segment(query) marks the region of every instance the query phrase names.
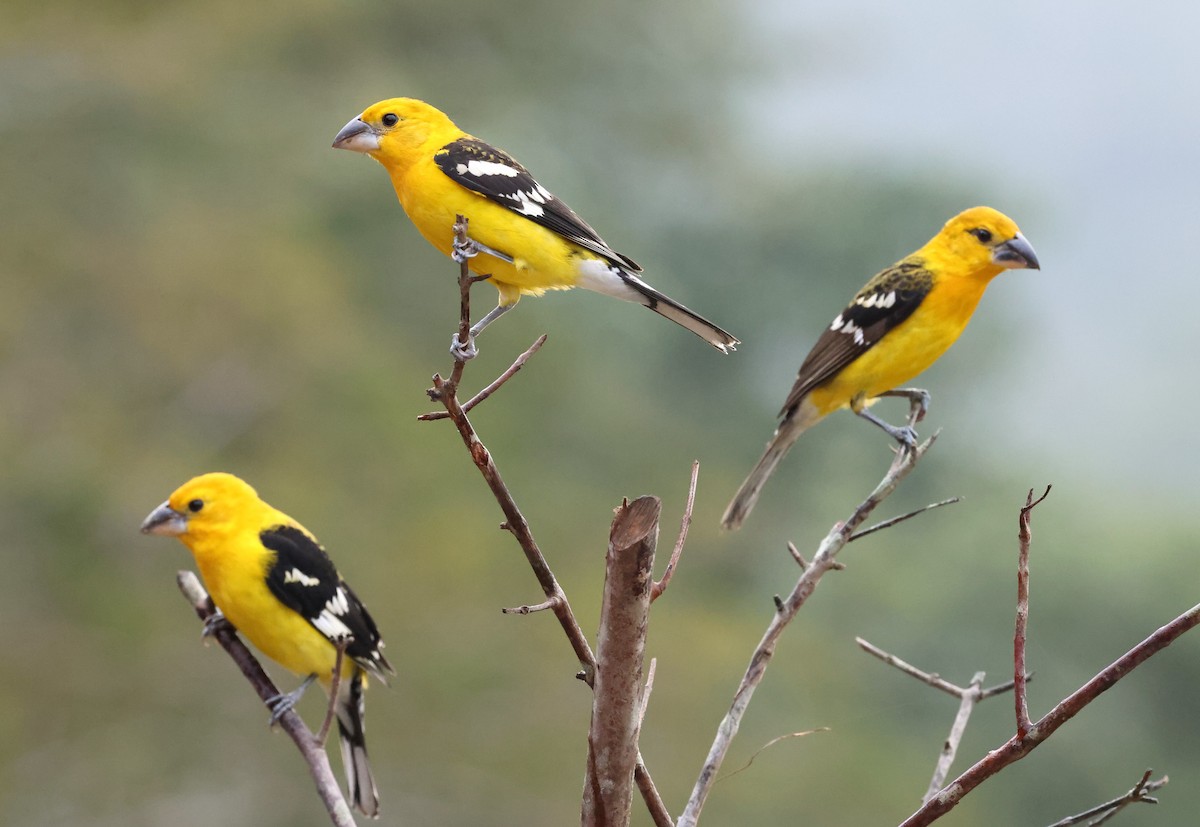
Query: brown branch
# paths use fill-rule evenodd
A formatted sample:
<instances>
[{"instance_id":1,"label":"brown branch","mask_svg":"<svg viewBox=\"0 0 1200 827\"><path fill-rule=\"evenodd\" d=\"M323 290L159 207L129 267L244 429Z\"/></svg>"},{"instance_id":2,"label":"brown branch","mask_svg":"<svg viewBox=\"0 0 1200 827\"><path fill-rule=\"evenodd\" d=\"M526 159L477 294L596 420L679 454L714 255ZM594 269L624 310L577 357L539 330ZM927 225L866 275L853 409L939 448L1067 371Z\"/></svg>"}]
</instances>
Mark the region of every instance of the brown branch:
<instances>
[{"instance_id":1,"label":"brown branch","mask_svg":"<svg viewBox=\"0 0 1200 827\"><path fill-rule=\"evenodd\" d=\"M554 612L581 666L578 677L590 686L594 683L595 657L563 591L536 542L529 526L504 482L490 453L480 440L457 398L457 391L466 362L456 359L449 380L434 374L432 388L427 392L430 398L444 405L448 419L453 422L478 469L491 490L505 516L502 528L510 532L518 542L546 598L545 604L528 607L530 612L544 608ZM670 817L639 754L635 771L635 780L656 827L673 827ZM471 276L467 265L464 261L460 266L460 309L459 342L466 342L470 328L470 286L478 280ZM455 233L460 242L466 241L466 219L459 215L455 227ZM532 355L540 345L535 344L526 354ZM515 373L519 365L515 364L507 373Z\"/></svg>"},{"instance_id":2,"label":"brown branch","mask_svg":"<svg viewBox=\"0 0 1200 827\"><path fill-rule=\"evenodd\" d=\"M321 727L315 737L320 744L325 745L336 711L339 691L342 678L342 671L345 653L353 638L349 637L335 645L336 652L334 669L331 675L331 681L329 689L329 700L325 717Z\"/></svg>"},{"instance_id":3,"label":"brown branch","mask_svg":"<svg viewBox=\"0 0 1200 827\"><path fill-rule=\"evenodd\" d=\"M1032 488L1028 492L1025 506L1019 511L1019 552L1017 576L1017 606L1014 639L1014 696L1017 736L1024 738L1032 725L1028 710L1026 683L1026 642L1029 611L1029 554L1031 539L1031 511L1048 496L1052 486L1047 485L1045 492L1035 502Z\"/></svg>"},{"instance_id":4,"label":"brown branch","mask_svg":"<svg viewBox=\"0 0 1200 827\"><path fill-rule=\"evenodd\" d=\"M495 380L462 405L462 413L467 413L477 405L485 400L495 392L523 367L530 357L540 349L547 339L547 335L543 334L525 351ZM421 414L416 418L420 421L431 421L449 418L449 413L443 410Z\"/></svg>"},{"instance_id":5,"label":"brown branch","mask_svg":"<svg viewBox=\"0 0 1200 827\"><path fill-rule=\"evenodd\" d=\"M524 605L516 607L501 609L502 614L515 614L526 615L550 609L555 609L559 602L557 597L554 597L535 605Z\"/></svg>"},{"instance_id":6,"label":"brown branch","mask_svg":"<svg viewBox=\"0 0 1200 827\"><path fill-rule=\"evenodd\" d=\"M939 502L930 504L902 515L888 519L854 534L850 537L848 542L852 542L876 532L887 528L931 510L960 502L963 498L956 496Z\"/></svg>"},{"instance_id":7,"label":"brown branch","mask_svg":"<svg viewBox=\"0 0 1200 827\"><path fill-rule=\"evenodd\" d=\"M1154 792L1167 784L1169 780L1167 775L1155 781L1148 781L1153 770L1147 769L1141 778L1129 792L1120 797L1054 823L1048 827L1070 827L1095 816L1101 816L1097 820L1090 822L1090 825L1099 825L1109 820L1131 803L1143 803L1158 804L1158 799L1148 794Z\"/></svg>"},{"instance_id":8,"label":"brown branch","mask_svg":"<svg viewBox=\"0 0 1200 827\"><path fill-rule=\"evenodd\" d=\"M762 638L755 648L729 708L718 727L714 740L677 827L695 827L718 772L757 687L761 682L772 658L778 641L784 630L816 587L825 573L834 567L835 557L855 531L912 470L936 439L937 434L914 448L902 447L897 453L886 475L866 499L859 505L845 522L835 525L821 543L810 564L803 569L795 586L787 598L781 598ZM917 399L911 401L909 421L911 428L919 420L923 407Z\"/></svg>"},{"instance_id":9,"label":"brown branch","mask_svg":"<svg viewBox=\"0 0 1200 827\"><path fill-rule=\"evenodd\" d=\"M653 583L651 594L651 602L658 599L667 589L676 569L684 547L691 522L698 478L699 466L699 461L695 460L693 464L686 503L677 540L661 578Z\"/></svg>"},{"instance_id":10,"label":"brown branch","mask_svg":"<svg viewBox=\"0 0 1200 827\"><path fill-rule=\"evenodd\" d=\"M661 503L657 497L645 496L619 507L611 526L597 644L592 717L588 737L587 766L582 801L582 824L586 827L622 827L630 822L633 780L638 755L644 650L653 581L653 562L658 538Z\"/></svg>"},{"instance_id":11,"label":"brown branch","mask_svg":"<svg viewBox=\"0 0 1200 827\"><path fill-rule=\"evenodd\" d=\"M856 637L855 641L863 650L891 666L929 685L955 697L961 697L967 690L943 679L935 673L926 672L877 647L860 637Z\"/></svg>"},{"instance_id":12,"label":"brown branch","mask_svg":"<svg viewBox=\"0 0 1200 827\"><path fill-rule=\"evenodd\" d=\"M1024 758L1088 705L1147 660L1170 645L1184 633L1200 624L1200 605L1196 605L1159 629L1108 665L1089 681L1066 697L1040 719L1031 724L1023 735L1019 732L978 761L901 823L900 827L918 827L932 823L956 807L963 797L1004 768ZM1017 675L1014 680L1015 686L1024 683L1025 675ZM1037 502L1027 501L1026 509L1032 509Z\"/></svg>"},{"instance_id":13,"label":"brown branch","mask_svg":"<svg viewBox=\"0 0 1200 827\"><path fill-rule=\"evenodd\" d=\"M318 793L335 827L354 827L355 823L349 807L334 775L322 743L317 741L295 710L289 709L278 718L279 725L293 740L309 768ZM258 661L241 640L232 625L227 623L209 625L210 634L231 657L265 703L281 693L264 671ZM218 614L209 596L194 573L190 571L179 571L176 583L199 617L206 624Z\"/></svg>"}]
</instances>

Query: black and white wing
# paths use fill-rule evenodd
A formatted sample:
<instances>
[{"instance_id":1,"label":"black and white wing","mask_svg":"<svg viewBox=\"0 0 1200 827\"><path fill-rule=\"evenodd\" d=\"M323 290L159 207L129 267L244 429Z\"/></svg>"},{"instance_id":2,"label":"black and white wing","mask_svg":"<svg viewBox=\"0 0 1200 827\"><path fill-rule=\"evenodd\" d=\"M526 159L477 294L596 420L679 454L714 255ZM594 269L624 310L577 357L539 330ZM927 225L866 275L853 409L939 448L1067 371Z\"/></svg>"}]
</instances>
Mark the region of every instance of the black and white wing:
<instances>
[{"instance_id":1,"label":"black and white wing","mask_svg":"<svg viewBox=\"0 0 1200 827\"><path fill-rule=\"evenodd\" d=\"M780 416L789 416L810 391L831 378L876 344L889 332L913 313L933 286L933 276L920 259L910 258L889 267L872 278L822 334L802 364L796 381L781 411Z\"/></svg>"},{"instance_id":2,"label":"black and white wing","mask_svg":"<svg viewBox=\"0 0 1200 827\"><path fill-rule=\"evenodd\" d=\"M591 251L617 265L639 273L642 269L629 258L611 249L589 224L534 179L522 165L506 153L476 138L465 137L449 143L434 154L434 161L445 174L458 184L550 230L571 242Z\"/></svg>"},{"instance_id":3,"label":"black and white wing","mask_svg":"<svg viewBox=\"0 0 1200 827\"><path fill-rule=\"evenodd\" d=\"M385 673L395 672L382 653L382 640L375 623L361 602L340 576L324 549L306 532L293 526L280 525L263 530L259 536L263 545L276 553L276 559L267 574L267 587L282 603L302 616L318 631L334 644L353 638L345 652L361 666L386 682Z\"/></svg>"}]
</instances>

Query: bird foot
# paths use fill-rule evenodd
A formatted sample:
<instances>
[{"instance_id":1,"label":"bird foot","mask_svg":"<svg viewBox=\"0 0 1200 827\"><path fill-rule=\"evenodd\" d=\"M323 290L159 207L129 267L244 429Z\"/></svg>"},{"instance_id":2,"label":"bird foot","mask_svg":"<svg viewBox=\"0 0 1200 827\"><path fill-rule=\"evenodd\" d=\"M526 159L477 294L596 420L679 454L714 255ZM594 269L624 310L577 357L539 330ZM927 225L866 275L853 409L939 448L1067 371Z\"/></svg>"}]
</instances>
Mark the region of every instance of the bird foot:
<instances>
[{"instance_id":1,"label":"bird foot","mask_svg":"<svg viewBox=\"0 0 1200 827\"><path fill-rule=\"evenodd\" d=\"M475 358L478 354L474 336L469 335L466 344L460 342L459 336L456 333L452 338L452 343L450 349L451 354L456 361L465 362Z\"/></svg>"},{"instance_id":2,"label":"bird foot","mask_svg":"<svg viewBox=\"0 0 1200 827\"><path fill-rule=\"evenodd\" d=\"M310 675L294 691L276 694L264 700L271 712L268 726L273 727L285 713L293 709L303 696L305 692L315 679L316 675Z\"/></svg>"},{"instance_id":3,"label":"bird foot","mask_svg":"<svg viewBox=\"0 0 1200 827\"><path fill-rule=\"evenodd\" d=\"M478 255L481 251L480 246L472 239L468 237L462 240L457 237L454 240L451 253L451 258L457 263L461 264L470 259Z\"/></svg>"},{"instance_id":4,"label":"bird foot","mask_svg":"<svg viewBox=\"0 0 1200 827\"><path fill-rule=\"evenodd\" d=\"M221 612L218 608L217 610L204 621L202 632L202 638L207 638L212 636L218 632L227 629L234 630L233 626Z\"/></svg>"}]
</instances>

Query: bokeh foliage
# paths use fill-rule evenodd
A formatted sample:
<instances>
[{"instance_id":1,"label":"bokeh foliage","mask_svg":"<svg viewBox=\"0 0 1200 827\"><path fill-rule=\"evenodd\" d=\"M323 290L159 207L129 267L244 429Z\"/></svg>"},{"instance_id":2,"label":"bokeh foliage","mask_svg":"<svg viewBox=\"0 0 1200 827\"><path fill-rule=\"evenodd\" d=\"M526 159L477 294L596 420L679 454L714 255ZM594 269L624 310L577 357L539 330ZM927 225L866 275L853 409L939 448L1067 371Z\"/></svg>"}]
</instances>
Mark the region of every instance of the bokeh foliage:
<instances>
[{"instance_id":1,"label":"bokeh foliage","mask_svg":"<svg viewBox=\"0 0 1200 827\"><path fill-rule=\"evenodd\" d=\"M5 287L0 307L0 523L7 566L0 584L0 823L28 825L318 825L323 818L299 761L220 651L199 646L197 623L172 586L184 549L135 533L141 517L191 474L232 470L319 534L377 618L400 672L394 689L370 692L368 728L387 823L564 825L576 818L589 703L560 632L549 617L501 618L498 608L540 599L497 509L447 424L417 424L431 373L446 369L456 310L455 268L417 237L373 162L328 149L336 129L373 100L401 93L430 99L471 130L512 151L666 291L744 338L742 351L726 358L643 310L581 292L528 300L486 334L466 384L487 382L543 330L550 342L508 388L472 415L586 627L594 626L610 510L623 495L661 494L671 534L693 457L703 462L695 523L680 574L653 614L649 650L660 661L642 749L667 802L678 813L771 602L796 575L783 543L808 548L868 490L889 460L885 440L851 417L836 417L796 448L743 533L721 536L715 523L729 495L757 455L805 348L866 276L923 241L951 214L984 198L992 183L899 157L893 165L811 163L771 132L769 111L749 118L743 90L776 72L781 52L729 2L495 2L346 4L8 2L0 29L0 269ZM897 511L957 493L968 501L853 546L788 635L729 760L734 768L774 735L822 725L834 731L777 745L713 793L705 822L893 824L917 806L955 704L856 652L856 633L959 683L981 668L999 682L1010 668L1016 512L1028 487L1067 480L1035 514L1031 705L1040 711L1196 598L1184 561L1195 545L1186 515L1111 478L1073 475L1069 459L1043 456L974 414L973 393L1006 375L1014 337L1046 274L1009 274L954 355L927 375L942 441L889 505ZM1122 823L1184 824L1198 808L1194 641L1185 640L1112 692L1027 761L975 793L948 824L1045 823L1124 791L1147 765L1172 774L1158 812L1129 812ZM1012 731L1007 699L979 708L960 754L969 761ZM1054 194L1029 192L1006 205L1042 250L1032 218L1054 213ZM1025 398L1020 410L1033 421L1064 416L1059 399ZM475 307L490 308L493 292L480 285Z\"/></svg>"}]
</instances>

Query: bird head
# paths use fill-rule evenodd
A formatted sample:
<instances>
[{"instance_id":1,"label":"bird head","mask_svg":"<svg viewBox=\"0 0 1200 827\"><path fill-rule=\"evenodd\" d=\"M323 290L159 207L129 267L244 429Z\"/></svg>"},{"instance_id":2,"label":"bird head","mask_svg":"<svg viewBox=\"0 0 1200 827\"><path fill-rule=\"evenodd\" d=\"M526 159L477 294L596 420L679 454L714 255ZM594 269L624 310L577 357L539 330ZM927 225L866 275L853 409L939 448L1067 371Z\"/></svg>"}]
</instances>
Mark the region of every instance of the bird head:
<instances>
[{"instance_id":1,"label":"bird head","mask_svg":"<svg viewBox=\"0 0 1200 827\"><path fill-rule=\"evenodd\" d=\"M142 533L178 537L185 542L214 529L232 522L236 514L244 513L247 506L257 505L261 502L253 488L238 477L225 473L209 473L191 479L174 491L166 501L156 508L145 518L140 529Z\"/></svg>"},{"instance_id":2,"label":"bird head","mask_svg":"<svg viewBox=\"0 0 1200 827\"><path fill-rule=\"evenodd\" d=\"M407 157L415 158L415 152L431 139L456 132L456 127L444 113L423 101L410 98L394 98L379 102L369 107L343 127L335 137L332 147L368 154L382 162L400 163Z\"/></svg>"},{"instance_id":3,"label":"bird head","mask_svg":"<svg viewBox=\"0 0 1200 827\"><path fill-rule=\"evenodd\" d=\"M1015 222L1002 213L991 208L981 206L969 209L950 219L925 249L936 248L941 252L967 264L971 271L994 275L1005 269L1041 269L1033 248L1021 233Z\"/></svg>"}]
</instances>

